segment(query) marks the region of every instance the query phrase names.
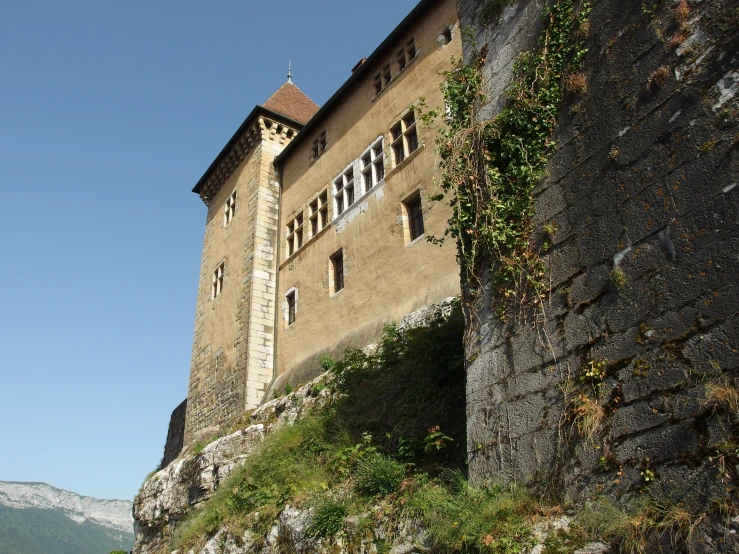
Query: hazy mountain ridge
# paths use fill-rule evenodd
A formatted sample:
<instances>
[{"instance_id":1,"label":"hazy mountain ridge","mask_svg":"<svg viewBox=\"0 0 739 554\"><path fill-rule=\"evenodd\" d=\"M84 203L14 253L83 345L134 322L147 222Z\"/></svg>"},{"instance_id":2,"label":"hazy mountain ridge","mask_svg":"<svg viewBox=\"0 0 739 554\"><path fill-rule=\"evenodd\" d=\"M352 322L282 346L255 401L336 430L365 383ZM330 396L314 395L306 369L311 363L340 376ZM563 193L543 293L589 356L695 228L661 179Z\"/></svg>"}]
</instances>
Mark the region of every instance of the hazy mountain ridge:
<instances>
[{"instance_id":1,"label":"hazy mountain ridge","mask_svg":"<svg viewBox=\"0 0 739 554\"><path fill-rule=\"evenodd\" d=\"M103 500L85 496L56 488L44 483L30 483L4 482L0 481L0 504L8 507L21 509L30 508L54 510L59 511L72 520L80 524L87 521L127 535L133 534L132 502L124 500Z\"/></svg>"}]
</instances>

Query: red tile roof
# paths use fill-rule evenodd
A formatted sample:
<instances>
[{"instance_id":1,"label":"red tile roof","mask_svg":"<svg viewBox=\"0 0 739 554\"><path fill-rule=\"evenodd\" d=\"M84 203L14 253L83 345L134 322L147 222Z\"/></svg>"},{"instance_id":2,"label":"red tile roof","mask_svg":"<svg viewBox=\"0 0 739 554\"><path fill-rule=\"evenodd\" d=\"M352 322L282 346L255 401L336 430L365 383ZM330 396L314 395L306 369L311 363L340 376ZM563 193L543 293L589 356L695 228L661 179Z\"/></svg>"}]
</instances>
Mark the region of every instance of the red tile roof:
<instances>
[{"instance_id":1,"label":"red tile roof","mask_svg":"<svg viewBox=\"0 0 739 554\"><path fill-rule=\"evenodd\" d=\"M320 108L295 85L291 82L287 82L278 89L265 103L263 107L278 113L303 124L307 123Z\"/></svg>"}]
</instances>

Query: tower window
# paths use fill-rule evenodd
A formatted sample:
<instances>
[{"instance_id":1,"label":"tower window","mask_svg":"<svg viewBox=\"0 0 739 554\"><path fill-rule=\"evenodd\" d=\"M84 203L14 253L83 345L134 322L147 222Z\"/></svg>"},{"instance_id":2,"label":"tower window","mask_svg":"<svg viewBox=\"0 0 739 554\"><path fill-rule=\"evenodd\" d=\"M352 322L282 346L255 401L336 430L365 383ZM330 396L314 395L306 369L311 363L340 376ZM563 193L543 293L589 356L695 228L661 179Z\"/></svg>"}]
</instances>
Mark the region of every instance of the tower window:
<instances>
[{"instance_id":1,"label":"tower window","mask_svg":"<svg viewBox=\"0 0 739 554\"><path fill-rule=\"evenodd\" d=\"M344 287L344 263L343 250L342 248L329 258L330 280L330 291L332 295L341 291Z\"/></svg>"},{"instance_id":2,"label":"tower window","mask_svg":"<svg viewBox=\"0 0 739 554\"><path fill-rule=\"evenodd\" d=\"M225 270L225 262L222 262L216 269L213 274L212 285L212 298L214 299L219 296L222 291L223 287Z\"/></svg>"},{"instance_id":3,"label":"tower window","mask_svg":"<svg viewBox=\"0 0 739 554\"><path fill-rule=\"evenodd\" d=\"M224 226L228 224L233 218L235 214L236 208L236 197L237 193L235 190L229 197L226 202L224 208Z\"/></svg>"}]
</instances>

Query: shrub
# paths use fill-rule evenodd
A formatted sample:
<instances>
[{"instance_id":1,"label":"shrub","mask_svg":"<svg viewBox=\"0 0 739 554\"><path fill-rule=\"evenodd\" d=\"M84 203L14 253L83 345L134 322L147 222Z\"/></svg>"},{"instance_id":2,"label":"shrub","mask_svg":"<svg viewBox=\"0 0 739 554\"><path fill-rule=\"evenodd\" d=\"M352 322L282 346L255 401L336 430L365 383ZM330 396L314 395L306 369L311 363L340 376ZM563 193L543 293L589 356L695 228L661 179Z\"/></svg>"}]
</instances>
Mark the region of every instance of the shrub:
<instances>
[{"instance_id":1,"label":"shrub","mask_svg":"<svg viewBox=\"0 0 739 554\"><path fill-rule=\"evenodd\" d=\"M343 501L330 498L324 498L315 505L311 520L306 532L308 536L325 538L333 536L341 530L344 520L348 513L348 505Z\"/></svg>"},{"instance_id":2,"label":"shrub","mask_svg":"<svg viewBox=\"0 0 739 554\"><path fill-rule=\"evenodd\" d=\"M357 464L354 473L356 487L361 493L373 496L376 495L386 495L396 491L402 482L405 473L404 466L398 462L378 453L361 458Z\"/></svg>"},{"instance_id":3,"label":"shrub","mask_svg":"<svg viewBox=\"0 0 739 554\"><path fill-rule=\"evenodd\" d=\"M332 370L336 362L329 356L324 354L319 357L319 363L324 372Z\"/></svg>"}]
</instances>

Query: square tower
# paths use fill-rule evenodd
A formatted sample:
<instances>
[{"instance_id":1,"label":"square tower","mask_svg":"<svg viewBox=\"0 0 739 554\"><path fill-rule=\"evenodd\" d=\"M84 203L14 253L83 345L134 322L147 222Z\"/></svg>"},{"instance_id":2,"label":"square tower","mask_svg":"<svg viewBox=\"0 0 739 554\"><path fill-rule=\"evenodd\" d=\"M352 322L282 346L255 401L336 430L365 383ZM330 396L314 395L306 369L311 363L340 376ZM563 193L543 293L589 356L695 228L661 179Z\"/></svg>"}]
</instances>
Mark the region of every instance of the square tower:
<instances>
[{"instance_id":1,"label":"square tower","mask_svg":"<svg viewBox=\"0 0 739 554\"><path fill-rule=\"evenodd\" d=\"M273 357L276 275L275 252L278 240L279 192L273 161L319 108L289 80L265 104L254 109L208 169L193 190L208 206L198 291L187 405L184 444L190 444L260 403L273 377Z\"/></svg>"}]
</instances>

